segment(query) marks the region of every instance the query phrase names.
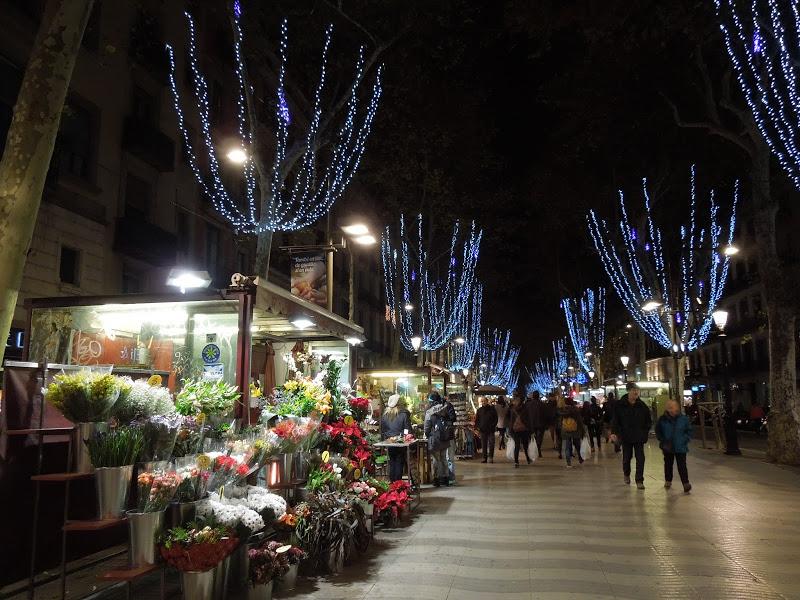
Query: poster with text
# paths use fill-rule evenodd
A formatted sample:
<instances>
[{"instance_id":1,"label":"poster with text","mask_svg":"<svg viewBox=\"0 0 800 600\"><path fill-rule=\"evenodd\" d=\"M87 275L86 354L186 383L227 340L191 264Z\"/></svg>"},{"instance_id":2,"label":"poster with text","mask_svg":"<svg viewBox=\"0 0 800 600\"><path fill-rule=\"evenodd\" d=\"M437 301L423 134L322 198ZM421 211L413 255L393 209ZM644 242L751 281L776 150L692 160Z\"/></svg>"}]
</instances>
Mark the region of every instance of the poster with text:
<instances>
[{"instance_id":1,"label":"poster with text","mask_svg":"<svg viewBox=\"0 0 800 600\"><path fill-rule=\"evenodd\" d=\"M296 252L291 254L291 293L299 297L323 307L327 306L327 285L326 258L324 252L316 251L312 252Z\"/></svg>"}]
</instances>

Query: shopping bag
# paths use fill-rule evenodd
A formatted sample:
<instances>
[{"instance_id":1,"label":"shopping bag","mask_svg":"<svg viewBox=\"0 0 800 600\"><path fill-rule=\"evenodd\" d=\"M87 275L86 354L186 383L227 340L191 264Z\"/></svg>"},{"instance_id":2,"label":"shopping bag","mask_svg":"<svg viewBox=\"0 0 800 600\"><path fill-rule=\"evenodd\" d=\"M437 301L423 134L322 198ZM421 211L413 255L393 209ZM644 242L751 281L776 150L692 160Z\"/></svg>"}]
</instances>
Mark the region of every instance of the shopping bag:
<instances>
[{"instance_id":1,"label":"shopping bag","mask_svg":"<svg viewBox=\"0 0 800 600\"><path fill-rule=\"evenodd\" d=\"M506 447L506 457L510 460L514 460L514 439L509 436Z\"/></svg>"},{"instance_id":2,"label":"shopping bag","mask_svg":"<svg viewBox=\"0 0 800 600\"><path fill-rule=\"evenodd\" d=\"M528 453L532 462L536 461L539 455L538 446L534 437L531 437L531 441L530 441L528 449Z\"/></svg>"},{"instance_id":3,"label":"shopping bag","mask_svg":"<svg viewBox=\"0 0 800 600\"><path fill-rule=\"evenodd\" d=\"M586 460L590 457L591 453L591 448L589 440L587 436L584 436L581 441L580 450L581 457Z\"/></svg>"}]
</instances>

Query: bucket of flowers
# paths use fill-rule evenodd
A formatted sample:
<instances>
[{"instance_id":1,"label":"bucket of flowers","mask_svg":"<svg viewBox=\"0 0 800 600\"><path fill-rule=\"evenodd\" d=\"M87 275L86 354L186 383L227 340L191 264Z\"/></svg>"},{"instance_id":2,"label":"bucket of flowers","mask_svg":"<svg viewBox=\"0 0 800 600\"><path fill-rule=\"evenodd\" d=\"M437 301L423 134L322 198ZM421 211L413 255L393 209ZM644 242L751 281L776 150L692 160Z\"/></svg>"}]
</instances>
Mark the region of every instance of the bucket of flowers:
<instances>
[{"instance_id":1,"label":"bucket of flowers","mask_svg":"<svg viewBox=\"0 0 800 600\"><path fill-rule=\"evenodd\" d=\"M156 540L160 535L163 528L166 509L181 483L181 476L173 470L143 470L139 472L137 479L137 509L125 512L128 518L130 545L130 566L140 566L154 564L157 556L156 547Z\"/></svg>"},{"instance_id":2,"label":"bucket of flowers","mask_svg":"<svg viewBox=\"0 0 800 600\"><path fill-rule=\"evenodd\" d=\"M170 507L169 514L169 520L172 526L181 525L195 519L197 503L207 495L207 490L210 473L211 460L206 454L201 455L180 457L173 460L172 468L177 472L181 479Z\"/></svg>"},{"instance_id":3,"label":"bucket of flowers","mask_svg":"<svg viewBox=\"0 0 800 600\"><path fill-rule=\"evenodd\" d=\"M355 501L360 504L366 517L371 521L374 510L374 503L379 494L376 488L365 481L358 480L351 483L347 489L348 493L352 495Z\"/></svg>"},{"instance_id":4,"label":"bucket of flowers","mask_svg":"<svg viewBox=\"0 0 800 600\"><path fill-rule=\"evenodd\" d=\"M273 541L266 541L248 551L249 566L248 571L248 600L271 600L274 582L289 571L289 558L285 556L292 546Z\"/></svg>"},{"instance_id":5,"label":"bucket of flowers","mask_svg":"<svg viewBox=\"0 0 800 600\"><path fill-rule=\"evenodd\" d=\"M299 547L292 545L280 546L281 552L277 551L279 556L279 560L287 565L285 572L278 577L274 583L274 590L282 592L287 592L295 589L298 572L300 563L307 558L307 554ZM278 542L270 542L273 544L278 544Z\"/></svg>"},{"instance_id":6,"label":"bucket of flowers","mask_svg":"<svg viewBox=\"0 0 800 600\"><path fill-rule=\"evenodd\" d=\"M375 501L375 509L384 523L389 526L396 526L400 518L406 511L410 502L410 496L409 494L411 487L406 481L399 480L390 484L387 491L379 495Z\"/></svg>"}]
</instances>

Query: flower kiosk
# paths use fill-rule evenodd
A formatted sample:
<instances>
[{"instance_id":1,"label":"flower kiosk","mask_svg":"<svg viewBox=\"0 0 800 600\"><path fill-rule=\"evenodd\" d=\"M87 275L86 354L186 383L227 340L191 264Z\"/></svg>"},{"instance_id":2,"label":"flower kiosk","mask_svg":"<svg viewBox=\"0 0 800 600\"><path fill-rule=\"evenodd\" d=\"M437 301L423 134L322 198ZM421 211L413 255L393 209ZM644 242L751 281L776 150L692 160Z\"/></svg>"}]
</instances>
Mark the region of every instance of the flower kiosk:
<instances>
[{"instance_id":1,"label":"flower kiosk","mask_svg":"<svg viewBox=\"0 0 800 600\"><path fill-rule=\"evenodd\" d=\"M2 559L15 581L28 577L29 590L49 580L39 573L58 564L62 598L81 596L81 590L67 588L67 573L79 568L73 561L100 548L102 557L79 561L84 568L103 560L111 568L91 585L131 585L160 574L162 594L165 580L179 576L185 598L223 598L227 588L239 588L250 597L266 598L294 587L298 570L335 572L369 545L372 519L394 522L408 497L375 477L374 442L363 426L369 418L368 401L357 396L347 384L354 379L353 345L364 339L362 328L265 281L237 276L229 289L172 295L41 299L30 301L25 361L5 363L1 450L7 468L0 471L3 486L20 490L4 506L3 527L19 544Z\"/></svg>"}]
</instances>

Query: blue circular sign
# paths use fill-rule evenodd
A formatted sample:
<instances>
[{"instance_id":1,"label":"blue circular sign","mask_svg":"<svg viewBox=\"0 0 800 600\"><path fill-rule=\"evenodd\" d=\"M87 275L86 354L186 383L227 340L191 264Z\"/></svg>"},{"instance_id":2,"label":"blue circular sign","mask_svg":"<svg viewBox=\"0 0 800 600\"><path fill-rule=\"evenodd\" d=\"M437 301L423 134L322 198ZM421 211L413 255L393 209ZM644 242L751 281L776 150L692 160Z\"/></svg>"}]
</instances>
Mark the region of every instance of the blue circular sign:
<instances>
[{"instance_id":1,"label":"blue circular sign","mask_svg":"<svg viewBox=\"0 0 800 600\"><path fill-rule=\"evenodd\" d=\"M218 345L213 343L209 343L203 348L201 353L202 359L205 364L213 364L219 362L221 355L221 351Z\"/></svg>"}]
</instances>

